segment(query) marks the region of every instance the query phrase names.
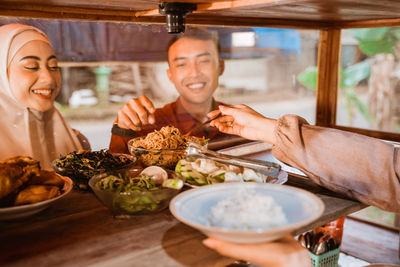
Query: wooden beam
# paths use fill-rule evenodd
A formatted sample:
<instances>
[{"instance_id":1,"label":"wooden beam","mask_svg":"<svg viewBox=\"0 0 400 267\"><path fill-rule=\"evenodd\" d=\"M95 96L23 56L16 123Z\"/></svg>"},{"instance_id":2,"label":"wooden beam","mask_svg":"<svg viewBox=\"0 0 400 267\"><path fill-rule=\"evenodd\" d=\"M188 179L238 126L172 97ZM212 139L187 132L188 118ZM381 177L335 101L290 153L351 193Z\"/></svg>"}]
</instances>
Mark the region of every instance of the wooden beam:
<instances>
[{"instance_id":1,"label":"wooden beam","mask_svg":"<svg viewBox=\"0 0 400 267\"><path fill-rule=\"evenodd\" d=\"M389 27L400 26L400 18L395 18L391 19L377 19L373 20L355 21L338 22L334 23L335 27L345 29L364 28Z\"/></svg>"},{"instance_id":2,"label":"wooden beam","mask_svg":"<svg viewBox=\"0 0 400 267\"><path fill-rule=\"evenodd\" d=\"M0 16L22 17L35 18L50 19L73 20L100 21L129 22L140 23L151 23L156 24L165 23L165 16L160 15L158 16L148 16L138 17L136 11L111 10L71 7L62 7L39 5L25 4L11 5L8 3L0 3Z\"/></svg>"},{"instance_id":3,"label":"wooden beam","mask_svg":"<svg viewBox=\"0 0 400 267\"><path fill-rule=\"evenodd\" d=\"M373 0L367 0L357 3L352 0L336 0L328 1L326 7L322 6L319 0L220 0L216 1L206 0L179 0L179 2L197 3L197 10L187 15L187 19L194 25L212 25L246 27L277 27L307 29L346 28L357 28L395 26L400 25L400 18L396 12L400 7L395 0L388 0L378 3ZM158 13L158 1L151 0L143 7L144 0L133 0L129 2L125 0L110 0L101 5L101 0L77 0L70 2L66 0L49 1L43 0L1 0L0 5L0 15L5 16L28 17L35 18L85 20L98 21L132 22L137 23L165 23L165 17ZM175 0L164 0L170 2Z\"/></svg>"},{"instance_id":4,"label":"wooden beam","mask_svg":"<svg viewBox=\"0 0 400 267\"><path fill-rule=\"evenodd\" d=\"M318 51L318 67L316 103L316 125L329 127L336 124L337 95L339 75L341 40L341 29L327 29L320 31L320 37Z\"/></svg>"},{"instance_id":5,"label":"wooden beam","mask_svg":"<svg viewBox=\"0 0 400 267\"><path fill-rule=\"evenodd\" d=\"M104 14L99 15L95 14L67 13L61 11L59 12L33 11L8 10L6 11L0 9L0 16L15 17L35 18L46 19L68 20L91 21L100 21L119 22L134 23L157 24L161 24L165 23L165 18L160 16L161 17L143 17L137 18L133 16L106 15Z\"/></svg>"},{"instance_id":6,"label":"wooden beam","mask_svg":"<svg viewBox=\"0 0 400 267\"><path fill-rule=\"evenodd\" d=\"M56 6L39 4L25 3L27 4L21 3L13 5L9 3L0 3L0 11L4 14L8 11L12 12L16 12L18 11L22 13L31 11L32 12L37 12L38 14L42 13L47 14L45 13L64 14L72 14L95 15L99 16L101 15L108 16L134 16L138 12L132 11L116 10L108 9L87 8L68 6Z\"/></svg>"},{"instance_id":7,"label":"wooden beam","mask_svg":"<svg viewBox=\"0 0 400 267\"><path fill-rule=\"evenodd\" d=\"M186 24L201 25L225 26L240 27L264 27L294 29L312 29L317 30L330 28L335 26L330 22L320 22L304 20L279 19L265 18L243 17L212 16L212 15L195 14L197 15L188 15L186 18Z\"/></svg>"},{"instance_id":8,"label":"wooden beam","mask_svg":"<svg viewBox=\"0 0 400 267\"><path fill-rule=\"evenodd\" d=\"M291 3L291 0L232 0L226 1L210 1L206 3L197 3L197 1L183 1L181 2L193 3L197 4L197 9L191 13L195 13L193 14L200 13L203 11L228 10L236 8L240 8L253 7L259 5L263 5L267 4L270 6L274 6L281 5L287 3ZM159 15L159 11L158 7L153 9L135 12L137 16L150 16ZM177 2L175 1L167 0L166 2Z\"/></svg>"},{"instance_id":9,"label":"wooden beam","mask_svg":"<svg viewBox=\"0 0 400 267\"><path fill-rule=\"evenodd\" d=\"M66 7L61 7L26 4L20 4L11 6L10 4L0 2L0 16L24 17L33 18L51 19L74 20L99 21L127 22L136 23L142 23L161 24L166 23L166 17L161 15L156 14L154 10L144 11L135 11L109 10L88 8ZM205 25L224 26L247 27L269 27L282 28L305 29L325 29L335 26L330 22L318 22L305 20L279 19L274 19L255 17L241 17L219 16L201 13L196 13L187 15L186 20L186 24L191 25Z\"/></svg>"},{"instance_id":10,"label":"wooden beam","mask_svg":"<svg viewBox=\"0 0 400 267\"><path fill-rule=\"evenodd\" d=\"M233 1L219 1L208 3L201 3L197 4L197 11L200 11L219 10L236 8L251 7L261 5L265 6L265 4L267 4L271 6L277 5L281 5L285 3L289 3L291 1L283 0L235 0Z\"/></svg>"}]
</instances>

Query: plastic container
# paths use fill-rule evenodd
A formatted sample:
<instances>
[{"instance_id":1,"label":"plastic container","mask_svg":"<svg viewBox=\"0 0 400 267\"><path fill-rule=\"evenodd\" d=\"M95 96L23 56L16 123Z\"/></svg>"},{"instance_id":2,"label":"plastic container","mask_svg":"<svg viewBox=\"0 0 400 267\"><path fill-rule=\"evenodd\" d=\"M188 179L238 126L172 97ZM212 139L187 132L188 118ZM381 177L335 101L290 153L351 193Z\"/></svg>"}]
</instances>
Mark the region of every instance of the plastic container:
<instances>
[{"instance_id":1,"label":"plastic container","mask_svg":"<svg viewBox=\"0 0 400 267\"><path fill-rule=\"evenodd\" d=\"M340 246L336 249L332 250L320 255L316 255L311 252L310 253L311 258L313 266L316 267L336 267L338 266L338 262L340 250Z\"/></svg>"},{"instance_id":2,"label":"plastic container","mask_svg":"<svg viewBox=\"0 0 400 267\"><path fill-rule=\"evenodd\" d=\"M99 66L99 67L95 69L96 79L96 89L98 93L100 103L104 103L108 101L109 89L109 76L111 73L111 69L108 68L104 66Z\"/></svg>"},{"instance_id":3,"label":"plastic container","mask_svg":"<svg viewBox=\"0 0 400 267\"><path fill-rule=\"evenodd\" d=\"M325 235L329 235L333 238L335 239L335 243L339 245L341 244L342 237L343 233L343 228L345 216L336 220L319 227L315 229L316 234L317 233L321 232Z\"/></svg>"}]
</instances>

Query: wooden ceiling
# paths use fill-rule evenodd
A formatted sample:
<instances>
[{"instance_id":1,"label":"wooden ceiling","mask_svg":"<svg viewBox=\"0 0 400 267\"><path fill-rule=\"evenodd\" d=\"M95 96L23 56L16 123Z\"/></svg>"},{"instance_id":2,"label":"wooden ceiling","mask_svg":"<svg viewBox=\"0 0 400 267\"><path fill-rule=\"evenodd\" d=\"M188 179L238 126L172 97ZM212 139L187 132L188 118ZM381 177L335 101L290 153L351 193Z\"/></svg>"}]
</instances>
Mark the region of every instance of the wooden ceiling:
<instances>
[{"instance_id":1,"label":"wooden ceiling","mask_svg":"<svg viewBox=\"0 0 400 267\"><path fill-rule=\"evenodd\" d=\"M197 3L197 10L187 15L186 20L187 24L219 25L224 26L263 26L318 29L325 28L346 28L387 26L400 25L400 0L251 0L214 1L206 0L194 0L184 1L180 0L176 2ZM165 16L158 14L158 0L1 0L0 5L0 15L39 18L90 20L147 23L165 23ZM175 2L174 1L168 0L164 2Z\"/></svg>"}]
</instances>

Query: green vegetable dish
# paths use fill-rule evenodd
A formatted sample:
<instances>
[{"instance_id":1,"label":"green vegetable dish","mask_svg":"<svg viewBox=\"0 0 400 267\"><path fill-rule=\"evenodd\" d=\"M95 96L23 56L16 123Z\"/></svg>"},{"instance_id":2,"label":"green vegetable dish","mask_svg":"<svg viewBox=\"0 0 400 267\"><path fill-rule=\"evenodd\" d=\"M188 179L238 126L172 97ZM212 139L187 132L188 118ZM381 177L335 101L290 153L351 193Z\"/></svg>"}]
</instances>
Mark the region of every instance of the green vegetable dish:
<instances>
[{"instance_id":1,"label":"green vegetable dish","mask_svg":"<svg viewBox=\"0 0 400 267\"><path fill-rule=\"evenodd\" d=\"M147 213L157 211L167 207L171 197L178 193L183 184L181 180L177 179L168 179L159 184L155 182L152 176L141 174L135 177L131 177L127 172L126 174L112 175L108 175L95 182L94 187L99 190L94 190L97 195L102 194L107 194L111 195L109 203L104 203L111 208L115 214L126 214Z\"/></svg>"}]
</instances>

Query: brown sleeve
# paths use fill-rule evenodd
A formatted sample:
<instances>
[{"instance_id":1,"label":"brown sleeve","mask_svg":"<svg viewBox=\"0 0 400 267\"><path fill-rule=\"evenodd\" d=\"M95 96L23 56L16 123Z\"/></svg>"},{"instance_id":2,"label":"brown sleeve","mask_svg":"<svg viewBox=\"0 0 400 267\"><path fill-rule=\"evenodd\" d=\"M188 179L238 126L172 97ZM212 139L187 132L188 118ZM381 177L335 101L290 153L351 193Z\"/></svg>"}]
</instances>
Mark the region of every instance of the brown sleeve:
<instances>
[{"instance_id":1,"label":"brown sleeve","mask_svg":"<svg viewBox=\"0 0 400 267\"><path fill-rule=\"evenodd\" d=\"M272 149L273 155L281 161L299 169L308 175L314 182L331 190L343 193L366 204L375 206L389 211L400 212L400 149L393 145L374 138L335 129L311 126L303 119L294 115L286 115L278 120L275 132L276 143Z\"/></svg>"},{"instance_id":2,"label":"brown sleeve","mask_svg":"<svg viewBox=\"0 0 400 267\"><path fill-rule=\"evenodd\" d=\"M129 129L121 128L116 124L114 124L111 131L111 138L109 146L109 151L115 153L121 153L130 154L128 146L128 141L136 137L146 136L148 133L153 131L157 129L158 125L157 124L153 125L145 125L141 131L136 131Z\"/></svg>"},{"instance_id":3,"label":"brown sleeve","mask_svg":"<svg viewBox=\"0 0 400 267\"><path fill-rule=\"evenodd\" d=\"M127 144L129 140L137 136L135 131L128 129L119 128L117 124L114 124L111 131L111 138L109 146L109 151L115 153L122 153L129 154L129 150Z\"/></svg>"}]
</instances>

